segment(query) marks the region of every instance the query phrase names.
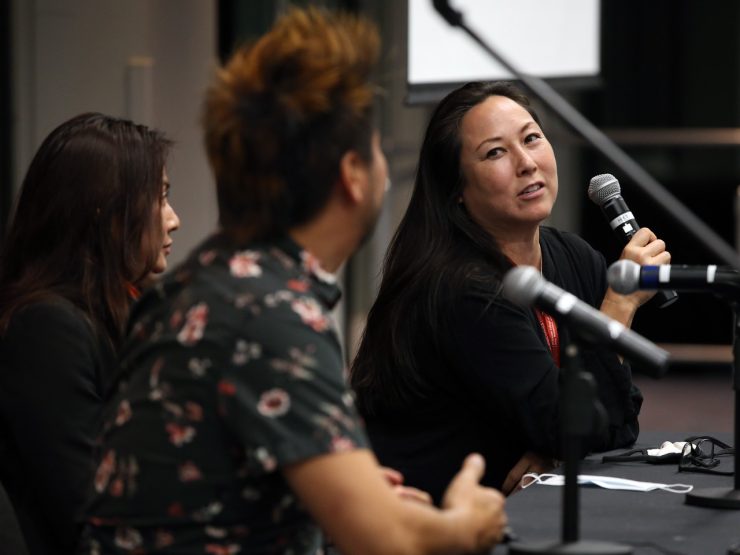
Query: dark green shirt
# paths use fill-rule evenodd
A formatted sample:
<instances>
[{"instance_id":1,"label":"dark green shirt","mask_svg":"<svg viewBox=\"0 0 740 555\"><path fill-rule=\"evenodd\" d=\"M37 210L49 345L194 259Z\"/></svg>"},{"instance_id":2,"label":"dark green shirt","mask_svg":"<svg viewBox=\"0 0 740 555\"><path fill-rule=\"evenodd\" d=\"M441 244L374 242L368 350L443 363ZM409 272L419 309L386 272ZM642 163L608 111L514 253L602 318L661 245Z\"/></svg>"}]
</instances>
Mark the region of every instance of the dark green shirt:
<instances>
[{"instance_id":1,"label":"dark green shirt","mask_svg":"<svg viewBox=\"0 0 740 555\"><path fill-rule=\"evenodd\" d=\"M280 472L283 467L318 455L368 446L344 379L344 365L339 341L329 311L341 295L332 275L322 271L314 257L289 240L237 248L218 235L208 240L182 265L140 300L133 312L115 395L107 405L94 493L81 553L176 553L180 554L313 553L321 548L320 532L297 500Z\"/></svg>"}]
</instances>

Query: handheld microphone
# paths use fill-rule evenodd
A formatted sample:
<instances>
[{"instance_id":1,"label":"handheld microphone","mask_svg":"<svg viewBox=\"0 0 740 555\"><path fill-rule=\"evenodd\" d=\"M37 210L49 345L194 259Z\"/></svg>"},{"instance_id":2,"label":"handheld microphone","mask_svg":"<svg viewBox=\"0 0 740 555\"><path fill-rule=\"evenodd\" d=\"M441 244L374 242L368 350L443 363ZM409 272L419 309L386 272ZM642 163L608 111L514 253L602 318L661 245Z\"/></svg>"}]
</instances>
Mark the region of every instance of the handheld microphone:
<instances>
[{"instance_id":1,"label":"handheld microphone","mask_svg":"<svg viewBox=\"0 0 740 555\"><path fill-rule=\"evenodd\" d=\"M591 200L600 207L610 226L618 237L625 245L631 238L640 228L621 195L621 188L617 179L612 174L602 174L594 177L590 180L588 195ZM660 307L665 308L677 300L678 296L675 291L661 291L656 296Z\"/></svg>"},{"instance_id":2,"label":"handheld microphone","mask_svg":"<svg viewBox=\"0 0 740 555\"><path fill-rule=\"evenodd\" d=\"M572 332L583 339L592 343L604 345L632 360L641 362L658 369L663 369L668 360L668 353L643 337L567 292L541 277L538 270L530 266L517 266L508 271L503 280L503 293L506 298L523 307L535 306L568 324Z\"/></svg>"},{"instance_id":3,"label":"handheld microphone","mask_svg":"<svg viewBox=\"0 0 740 555\"><path fill-rule=\"evenodd\" d=\"M715 265L701 266L675 265L666 265L642 266L630 260L620 260L611 265L607 275L610 286L618 293L627 294L643 289L653 290L674 289L685 291L702 291L711 292L731 299L740 300L740 272L729 267L719 267Z\"/></svg>"}]
</instances>

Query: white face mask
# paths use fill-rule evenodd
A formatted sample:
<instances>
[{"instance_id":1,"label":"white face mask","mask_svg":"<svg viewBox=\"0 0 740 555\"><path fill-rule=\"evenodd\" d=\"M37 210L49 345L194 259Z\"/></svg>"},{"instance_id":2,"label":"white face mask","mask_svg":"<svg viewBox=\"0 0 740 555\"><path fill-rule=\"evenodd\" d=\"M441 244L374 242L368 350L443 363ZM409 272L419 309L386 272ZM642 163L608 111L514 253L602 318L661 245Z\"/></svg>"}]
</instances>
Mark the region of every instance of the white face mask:
<instances>
[{"instance_id":1,"label":"white face mask","mask_svg":"<svg viewBox=\"0 0 740 555\"><path fill-rule=\"evenodd\" d=\"M647 455L657 457L672 454L682 455L686 446L689 442L672 442L666 441L661 444L660 448L652 449L647 449L646 452Z\"/></svg>"},{"instance_id":2,"label":"white face mask","mask_svg":"<svg viewBox=\"0 0 740 555\"><path fill-rule=\"evenodd\" d=\"M668 484L639 481L607 476L589 475L578 475L578 485L592 485L607 489L617 490L640 491L646 492L660 489L666 491L676 493L685 493L689 492L693 489L693 485L681 484ZM527 473L522 478L522 487L526 488L536 483L545 485L560 486L564 485L565 475Z\"/></svg>"}]
</instances>

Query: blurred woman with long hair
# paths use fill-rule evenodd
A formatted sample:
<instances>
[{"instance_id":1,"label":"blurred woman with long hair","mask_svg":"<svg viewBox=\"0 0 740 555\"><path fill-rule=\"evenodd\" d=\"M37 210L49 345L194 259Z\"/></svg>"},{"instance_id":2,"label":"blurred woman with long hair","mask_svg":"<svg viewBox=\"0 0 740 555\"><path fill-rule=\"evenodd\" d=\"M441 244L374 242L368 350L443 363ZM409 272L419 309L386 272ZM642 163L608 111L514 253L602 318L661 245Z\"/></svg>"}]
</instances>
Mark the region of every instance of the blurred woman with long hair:
<instances>
[{"instance_id":1,"label":"blurred woman with long hair","mask_svg":"<svg viewBox=\"0 0 740 555\"><path fill-rule=\"evenodd\" d=\"M77 516L82 507L92 473L92 449L107 380L115 367L116 353L123 334L130 304L138 295L138 287L149 275L165 271L172 242L170 235L179 225L179 219L168 202L169 183L164 167L171 143L159 132L126 120L89 112L73 118L57 127L44 141L30 164L0 255L0 478L14 505L31 554L72 552L78 536Z\"/></svg>"}]
</instances>

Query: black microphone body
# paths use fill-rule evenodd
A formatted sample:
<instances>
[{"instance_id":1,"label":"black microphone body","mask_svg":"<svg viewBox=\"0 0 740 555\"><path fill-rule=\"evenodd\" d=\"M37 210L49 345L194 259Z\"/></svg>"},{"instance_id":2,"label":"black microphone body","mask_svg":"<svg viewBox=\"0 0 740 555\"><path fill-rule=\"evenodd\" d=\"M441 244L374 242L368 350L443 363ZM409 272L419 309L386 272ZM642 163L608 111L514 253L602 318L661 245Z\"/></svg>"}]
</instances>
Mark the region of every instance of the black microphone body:
<instances>
[{"instance_id":1,"label":"black microphone body","mask_svg":"<svg viewBox=\"0 0 740 555\"><path fill-rule=\"evenodd\" d=\"M621 240L626 245L634 234L640 229L632 213L621 196L617 196L604 202L600 207L610 226Z\"/></svg>"},{"instance_id":2,"label":"black microphone body","mask_svg":"<svg viewBox=\"0 0 740 555\"><path fill-rule=\"evenodd\" d=\"M665 265L641 266L633 261L625 260L620 260L611 265L608 271L608 280L611 287L619 293L628 294L638 290L662 290L667 289L683 291L701 291L714 293L729 299L740 300L740 272L732 268L713 265L701 266L677 265Z\"/></svg>"},{"instance_id":3,"label":"black microphone body","mask_svg":"<svg viewBox=\"0 0 740 555\"><path fill-rule=\"evenodd\" d=\"M603 174L592 177L588 190L588 195L591 200L600 207L610 226L623 244L627 244L640 227L637 223L633 214L629 209L621 194L621 188L617 179L610 174ZM662 290L656 296L661 308L668 306L677 300L678 296L674 290Z\"/></svg>"},{"instance_id":4,"label":"black microphone body","mask_svg":"<svg viewBox=\"0 0 740 555\"><path fill-rule=\"evenodd\" d=\"M668 353L651 342L579 299L541 277L539 271L529 266L518 266L508 271L503 281L503 295L516 304L527 307L534 305L561 321L569 325L569 329L576 335L589 342L606 346L632 360L643 362L652 367L663 369L667 362Z\"/></svg>"}]
</instances>

